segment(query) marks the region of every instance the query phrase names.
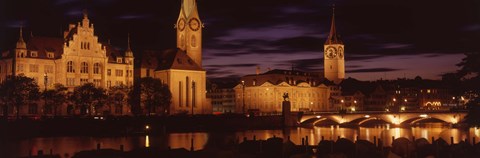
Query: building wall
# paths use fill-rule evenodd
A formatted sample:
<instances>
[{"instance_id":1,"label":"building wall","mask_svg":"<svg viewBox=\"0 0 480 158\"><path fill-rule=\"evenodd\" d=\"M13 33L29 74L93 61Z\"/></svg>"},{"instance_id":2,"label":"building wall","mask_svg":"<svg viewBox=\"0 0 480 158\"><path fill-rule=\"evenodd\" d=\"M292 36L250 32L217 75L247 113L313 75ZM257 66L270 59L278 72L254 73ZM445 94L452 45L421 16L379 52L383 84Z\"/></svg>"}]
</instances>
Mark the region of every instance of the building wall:
<instances>
[{"instance_id":1,"label":"building wall","mask_svg":"<svg viewBox=\"0 0 480 158\"><path fill-rule=\"evenodd\" d=\"M170 70L155 71L155 77L163 81L161 82L168 85L170 90L172 94L172 102L170 106L170 114L185 113L191 114L193 105L193 114L212 114L212 109L211 104L207 103L206 98L206 75L205 71L183 70L168 69ZM192 85L195 84L195 87Z\"/></svg>"},{"instance_id":2,"label":"building wall","mask_svg":"<svg viewBox=\"0 0 480 158\"><path fill-rule=\"evenodd\" d=\"M282 109L282 103L284 100L283 96L286 91L289 95L289 97L291 104L291 111L329 111L328 99L329 97L329 90L327 86L323 85L312 87L308 84L304 83L301 83L295 86L292 86L284 82L280 84L276 85L271 84L267 82L267 83L257 86L246 86L245 89L241 83L235 87L236 105L235 109L237 113L243 113L243 100L245 100L245 112L248 112L250 110L258 111L262 113L280 113Z\"/></svg>"}]
</instances>

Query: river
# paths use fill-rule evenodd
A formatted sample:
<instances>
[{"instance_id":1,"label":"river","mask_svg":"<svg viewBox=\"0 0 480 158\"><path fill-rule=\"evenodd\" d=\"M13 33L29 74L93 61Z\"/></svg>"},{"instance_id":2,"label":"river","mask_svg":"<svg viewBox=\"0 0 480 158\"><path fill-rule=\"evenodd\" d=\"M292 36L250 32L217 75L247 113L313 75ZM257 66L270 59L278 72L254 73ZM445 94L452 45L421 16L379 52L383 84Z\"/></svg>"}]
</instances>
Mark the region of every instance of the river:
<instances>
[{"instance_id":1,"label":"river","mask_svg":"<svg viewBox=\"0 0 480 158\"><path fill-rule=\"evenodd\" d=\"M452 128L439 124L434 123L430 124L426 124L420 127L400 128L385 126L346 128L336 126L305 128L294 128L282 130L253 130L232 132L214 133L197 132L191 133L173 133L162 135L115 137L57 137L35 138L15 140L8 142L2 142L4 152L3 156L10 157L28 156L30 152L36 155L37 151L41 150L45 153L50 153L50 149L54 154L58 154L62 157L72 157L77 151L96 149L98 143L103 148L107 148L120 149L121 144L126 151L142 147L152 147L161 149L172 148L183 148L190 149L191 140L193 139L194 150L198 150L208 146L230 143L237 141L242 142L244 138L251 139L266 139L274 136L285 138L289 135L291 140L297 144L301 144L303 138L308 136L310 145L317 144L323 138L327 140L336 139L339 137L354 140L358 137L360 139L368 140L373 142L374 137L382 139L384 145L389 146L392 141L392 136L396 138L403 137L411 139L414 138L427 138L430 143L433 136L436 139L440 137L449 143L452 136L455 144L468 138L470 142L474 136L477 143L480 139L480 129L471 128L467 130Z\"/></svg>"}]
</instances>

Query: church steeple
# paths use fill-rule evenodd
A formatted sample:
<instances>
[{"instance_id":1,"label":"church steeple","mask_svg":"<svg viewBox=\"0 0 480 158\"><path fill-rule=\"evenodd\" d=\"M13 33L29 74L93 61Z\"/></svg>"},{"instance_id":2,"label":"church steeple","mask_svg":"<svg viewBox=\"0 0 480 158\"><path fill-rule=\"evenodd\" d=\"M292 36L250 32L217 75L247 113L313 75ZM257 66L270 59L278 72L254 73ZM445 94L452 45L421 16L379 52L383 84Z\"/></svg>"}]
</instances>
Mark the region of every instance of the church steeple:
<instances>
[{"instance_id":1,"label":"church steeple","mask_svg":"<svg viewBox=\"0 0 480 158\"><path fill-rule=\"evenodd\" d=\"M336 31L335 18L335 6L333 6L333 10L331 26L329 35L324 45L324 74L325 78L337 84L339 84L345 77L345 72L344 45Z\"/></svg>"},{"instance_id":2,"label":"church steeple","mask_svg":"<svg viewBox=\"0 0 480 158\"><path fill-rule=\"evenodd\" d=\"M333 11L331 23L331 26L329 35L325 43L326 44L343 44L343 43L340 38L336 31L335 20L335 5L333 5L332 9Z\"/></svg>"},{"instance_id":3,"label":"church steeple","mask_svg":"<svg viewBox=\"0 0 480 158\"><path fill-rule=\"evenodd\" d=\"M133 57L133 53L130 46L130 34L128 34L127 41L127 48L125 53L125 57Z\"/></svg>"},{"instance_id":4,"label":"church steeple","mask_svg":"<svg viewBox=\"0 0 480 158\"><path fill-rule=\"evenodd\" d=\"M26 49L26 44L23 38L23 27L20 27L19 34L19 38L17 42L16 47L18 49Z\"/></svg>"}]
</instances>

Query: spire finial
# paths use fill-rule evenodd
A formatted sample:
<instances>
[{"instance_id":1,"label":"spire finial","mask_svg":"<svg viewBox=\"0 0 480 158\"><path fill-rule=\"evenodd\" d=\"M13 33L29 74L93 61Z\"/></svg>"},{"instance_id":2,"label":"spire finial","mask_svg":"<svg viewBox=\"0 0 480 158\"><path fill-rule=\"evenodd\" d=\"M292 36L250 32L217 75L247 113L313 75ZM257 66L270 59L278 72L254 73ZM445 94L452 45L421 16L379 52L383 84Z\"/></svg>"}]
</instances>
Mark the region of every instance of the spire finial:
<instances>
[{"instance_id":1,"label":"spire finial","mask_svg":"<svg viewBox=\"0 0 480 158\"><path fill-rule=\"evenodd\" d=\"M23 26L24 25L20 26L19 35L19 40L22 40L23 42Z\"/></svg>"},{"instance_id":2,"label":"spire finial","mask_svg":"<svg viewBox=\"0 0 480 158\"><path fill-rule=\"evenodd\" d=\"M131 51L130 42L130 33L128 33L127 36L127 51Z\"/></svg>"},{"instance_id":3,"label":"spire finial","mask_svg":"<svg viewBox=\"0 0 480 158\"><path fill-rule=\"evenodd\" d=\"M128 57L133 57L133 53L130 46L130 33L128 33L127 42L127 48L125 52L125 56Z\"/></svg>"},{"instance_id":4,"label":"spire finial","mask_svg":"<svg viewBox=\"0 0 480 158\"><path fill-rule=\"evenodd\" d=\"M83 11L83 15L84 19L88 19L88 13L87 9L83 9L82 13Z\"/></svg>"}]
</instances>

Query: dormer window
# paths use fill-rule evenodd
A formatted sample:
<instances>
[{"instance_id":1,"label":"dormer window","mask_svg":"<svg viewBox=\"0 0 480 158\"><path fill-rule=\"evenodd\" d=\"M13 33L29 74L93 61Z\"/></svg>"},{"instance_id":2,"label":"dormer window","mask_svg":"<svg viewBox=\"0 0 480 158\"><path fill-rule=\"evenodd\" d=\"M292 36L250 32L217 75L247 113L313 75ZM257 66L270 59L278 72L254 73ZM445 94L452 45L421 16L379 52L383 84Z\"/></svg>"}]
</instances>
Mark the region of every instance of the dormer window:
<instances>
[{"instance_id":1,"label":"dormer window","mask_svg":"<svg viewBox=\"0 0 480 158\"><path fill-rule=\"evenodd\" d=\"M122 59L123 58L117 57L117 63L122 63L123 62Z\"/></svg>"},{"instance_id":2,"label":"dormer window","mask_svg":"<svg viewBox=\"0 0 480 158\"><path fill-rule=\"evenodd\" d=\"M47 58L54 58L54 53L49 52L48 54L47 52Z\"/></svg>"},{"instance_id":3,"label":"dormer window","mask_svg":"<svg viewBox=\"0 0 480 158\"><path fill-rule=\"evenodd\" d=\"M31 51L31 52L30 56L33 57L38 57L38 52L34 51Z\"/></svg>"}]
</instances>

